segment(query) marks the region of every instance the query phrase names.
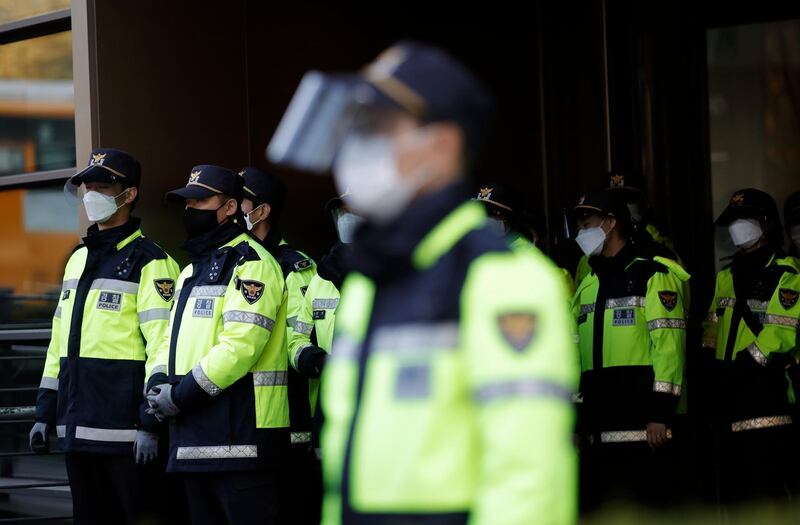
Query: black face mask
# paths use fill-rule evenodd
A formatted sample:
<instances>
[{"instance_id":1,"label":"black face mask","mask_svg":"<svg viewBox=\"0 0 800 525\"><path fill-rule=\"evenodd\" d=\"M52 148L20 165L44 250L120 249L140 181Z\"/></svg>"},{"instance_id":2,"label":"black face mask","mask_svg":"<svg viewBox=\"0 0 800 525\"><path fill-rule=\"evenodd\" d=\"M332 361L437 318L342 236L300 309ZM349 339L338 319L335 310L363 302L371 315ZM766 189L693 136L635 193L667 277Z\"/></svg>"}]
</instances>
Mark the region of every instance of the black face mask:
<instances>
[{"instance_id":1,"label":"black face mask","mask_svg":"<svg viewBox=\"0 0 800 525\"><path fill-rule=\"evenodd\" d=\"M217 222L217 211L222 207L226 205L227 201L214 210L204 210L188 207L184 211L184 226L188 239L194 239L215 229L221 224Z\"/></svg>"}]
</instances>

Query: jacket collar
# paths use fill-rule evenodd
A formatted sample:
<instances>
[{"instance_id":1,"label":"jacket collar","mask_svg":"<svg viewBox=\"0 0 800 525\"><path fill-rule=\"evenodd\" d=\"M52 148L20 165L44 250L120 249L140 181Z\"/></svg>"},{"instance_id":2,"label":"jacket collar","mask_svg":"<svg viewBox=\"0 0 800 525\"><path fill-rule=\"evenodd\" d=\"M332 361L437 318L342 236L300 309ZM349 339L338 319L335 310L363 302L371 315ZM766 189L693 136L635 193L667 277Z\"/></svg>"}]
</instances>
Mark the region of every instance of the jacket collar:
<instances>
[{"instance_id":1,"label":"jacket collar","mask_svg":"<svg viewBox=\"0 0 800 525\"><path fill-rule=\"evenodd\" d=\"M89 250L93 250L105 248L113 246L115 250L120 250L138 237L142 236L140 228L141 220L136 217L131 217L129 221L122 225L105 230L100 230L97 224L91 225L87 230L87 235L83 238L83 242Z\"/></svg>"},{"instance_id":2,"label":"jacket collar","mask_svg":"<svg viewBox=\"0 0 800 525\"><path fill-rule=\"evenodd\" d=\"M190 256L192 262L204 259L208 257L219 248L229 243L245 232L235 223L230 219L213 230L196 238L185 241L181 246Z\"/></svg>"}]
</instances>

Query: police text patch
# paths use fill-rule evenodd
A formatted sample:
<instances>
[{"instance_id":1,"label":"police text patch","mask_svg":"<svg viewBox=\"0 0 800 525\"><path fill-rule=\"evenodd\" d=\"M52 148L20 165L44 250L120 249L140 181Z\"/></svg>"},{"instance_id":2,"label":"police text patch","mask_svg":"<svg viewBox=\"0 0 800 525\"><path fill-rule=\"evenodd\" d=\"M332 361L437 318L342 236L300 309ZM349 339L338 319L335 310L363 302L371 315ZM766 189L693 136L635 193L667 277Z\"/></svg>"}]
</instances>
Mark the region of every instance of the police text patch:
<instances>
[{"instance_id":1,"label":"police text patch","mask_svg":"<svg viewBox=\"0 0 800 525\"><path fill-rule=\"evenodd\" d=\"M114 292L101 291L98 298L97 309L119 312L121 308L122 294Z\"/></svg>"},{"instance_id":2,"label":"police text patch","mask_svg":"<svg viewBox=\"0 0 800 525\"><path fill-rule=\"evenodd\" d=\"M629 309L617 309L613 310L613 317L612 326L631 326L635 325L635 309Z\"/></svg>"},{"instance_id":3,"label":"police text patch","mask_svg":"<svg viewBox=\"0 0 800 525\"><path fill-rule=\"evenodd\" d=\"M197 298L195 302L193 310L193 317L209 318L213 317L214 303L214 299L204 298Z\"/></svg>"},{"instance_id":4,"label":"police text patch","mask_svg":"<svg viewBox=\"0 0 800 525\"><path fill-rule=\"evenodd\" d=\"M62 295L62 300L66 300L69 298L70 294L70 289L65 289Z\"/></svg>"},{"instance_id":5,"label":"police text patch","mask_svg":"<svg viewBox=\"0 0 800 525\"><path fill-rule=\"evenodd\" d=\"M678 296L677 292L671 291L659 291L658 294L660 300L665 309L670 312L674 310L677 305L678 300Z\"/></svg>"},{"instance_id":6,"label":"police text patch","mask_svg":"<svg viewBox=\"0 0 800 525\"><path fill-rule=\"evenodd\" d=\"M326 311L324 310L314 310L312 314L312 319L315 320L323 320L325 319Z\"/></svg>"},{"instance_id":7,"label":"police text patch","mask_svg":"<svg viewBox=\"0 0 800 525\"><path fill-rule=\"evenodd\" d=\"M264 288L264 284L258 281L244 280L241 283L241 289L243 297L249 304L253 304L259 300L263 294Z\"/></svg>"},{"instance_id":8,"label":"police text patch","mask_svg":"<svg viewBox=\"0 0 800 525\"><path fill-rule=\"evenodd\" d=\"M795 306L798 300L799 295L798 291L787 289L779 289L779 296L780 302L784 309L788 310Z\"/></svg>"},{"instance_id":9,"label":"police text patch","mask_svg":"<svg viewBox=\"0 0 800 525\"><path fill-rule=\"evenodd\" d=\"M416 365L412 365L402 366L398 371L395 387L395 397L398 399L416 399L425 398L429 396L431 392L431 371L429 365L422 364Z\"/></svg>"},{"instance_id":10,"label":"police text patch","mask_svg":"<svg viewBox=\"0 0 800 525\"><path fill-rule=\"evenodd\" d=\"M175 284L173 279L157 279L153 281L159 295L166 301L170 301L174 294L174 286Z\"/></svg>"}]
</instances>

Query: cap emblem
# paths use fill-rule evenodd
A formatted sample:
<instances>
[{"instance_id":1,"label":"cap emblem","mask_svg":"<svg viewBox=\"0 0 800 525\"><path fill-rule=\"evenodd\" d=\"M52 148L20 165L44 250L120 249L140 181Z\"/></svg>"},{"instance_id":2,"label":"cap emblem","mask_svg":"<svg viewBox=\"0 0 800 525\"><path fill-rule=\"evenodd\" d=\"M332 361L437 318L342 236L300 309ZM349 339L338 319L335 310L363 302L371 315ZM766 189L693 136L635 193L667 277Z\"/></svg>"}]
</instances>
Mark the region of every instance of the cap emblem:
<instances>
[{"instance_id":1,"label":"cap emblem","mask_svg":"<svg viewBox=\"0 0 800 525\"><path fill-rule=\"evenodd\" d=\"M486 187L488 188L482 188L479 190L479 194L478 199L481 200L487 200L491 199L492 194L494 190L494 188L490 188Z\"/></svg>"},{"instance_id":2,"label":"cap emblem","mask_svg":"<svg viewBox=\"0 0 800 525\"><path fill-rule=\"evenodd\" d=\"M610 188L621 188L625 186L625 179L624 175L614 174L609 178L611 179L610 184Z\"/></svg>"},{"instance_id":3,"label":"cap emblem","mask_svg":"<svg viewBox=\"0 0 800 525\"><path fill-rule=\"evenodd\" d=\"M197 170L199 171L195 171L191 172L188 183L195 183L199 181L199 178L201 174L201 170Z\"/></svg>"},{"instance_id":4,"label":"cap emblem","mask_svg":"<svg viewBox=\"0 0 800 525\"><path fill-rule=\"evenodd\" d=\"M90 165L102 165L104 162L105 158L107 154L103 153L98 153L96 154L92 154L91 156Z\"/></svg>"},{"instance_id":5,"label":"cap emblem","mask_svg":"<svg viewBox=\"0 0 800 525\"><path fill-rule=\"evenodd\" d=\"M739 192L741 193L734 194L734 195L731 199L730 204L735 205L739 205L743 204L744 200L744 193Z\"/></svg>"}]
</instances>

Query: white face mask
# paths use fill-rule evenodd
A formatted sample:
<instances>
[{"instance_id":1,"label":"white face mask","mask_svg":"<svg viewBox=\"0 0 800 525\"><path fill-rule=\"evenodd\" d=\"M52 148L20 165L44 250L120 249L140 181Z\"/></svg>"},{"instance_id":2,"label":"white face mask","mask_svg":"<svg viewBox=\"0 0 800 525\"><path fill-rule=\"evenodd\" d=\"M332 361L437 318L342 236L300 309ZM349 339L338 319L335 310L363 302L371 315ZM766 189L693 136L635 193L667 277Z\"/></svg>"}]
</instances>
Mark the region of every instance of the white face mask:
<instances>
[{"instance_id":1,"label":"white face mask","mask_svg":"<svg viewBox=\"0 0 800 525\"><path fill-rule=\"evenodd\" d=\"M353 242L355 231L363 222L363 218L347 211L339 215L336 219L336 227L340 241L345 244L349 244Z\"/></svg>"},{"instance_id":2,"label":"white face mask","mask_svg":"<svg viewBox=\"0 0 800 525\"><path fill-rule=\"evenodd\" d=\"M251 222L251 220L249 216L259 208L266 205L262 204L253 209L248 213L244 214L244 217L246 225L248 231L252 231L253 227L260 222L263 221L266 217L259 220L255 222Z\"/></svg>"},{"instance_id":3,"label":"white face mask","mask_svg":"<svg viewBox=\"0 0 800 525\"><path fill-rule=\"evenodd\" d=\"M504 236L508 234L509 229L506 222L501 219L494 217L489 217L487 224L490 231L498 236Z\"/></svg>"},{"instance_id":4,"label":"white face mask","mask_svg":"<svg viewBox=\"0 0 800 525\"><path fill-rule=\"evenodd\" d=\"M728 226L728 230L735 247L742 249L748 249L755 245L763 236L763 231L759 222L754 219L737 219Z\"/></svg>"},{"instance_id":5,"label":"white face mask","mask_svg":"<svg viewBox=\"0 0 800 525\"><path fill-rule=\"evenodd\" d=\"M800 224L790 227L790 238L796 247L800 252Z\"/></svg>"},{"instance_id":6,"label":"white face mask","mask_svg":"<svg viewBox=\"0 0 800 525\"><path fill-rule=\"evenodd\" d=\"M586 256L595 256L600 254L603 248L607 235L602 226L604 224L605 220L599 226L595 227L581 229L576 236L576 241L579 246Z\"/></svg>"},{"instance_id":7,"label":"white face mask","mask_svg":"<svg viewBox=\"0 0 800 525\"><path fill-rule=\"evenodd\" d=\"M96 191L87 191L83 197L83 202L88 218L91 222L102 223L106 222L119 208L116 203L116 199L127 192L130 188L129 187L116 196L111 196L100 193Z\"/></svg>"},{"instance_id":8,"label":"white face mask","mask_svg":"<svg viewBox=\"0 0 800 525\"><path fill-rule=\"evenodd\" d=\"M358 214L378 224L384 224L399 216L413 199L417 191L427 181L428 175L424 170L418 170L406 176L400 174L395 160L394 143L391 137L379 135L373 136L352 136L346 140L336 160L334 168L334 181L339 192L348 206Z\"/></svg>"}]
</instances>

